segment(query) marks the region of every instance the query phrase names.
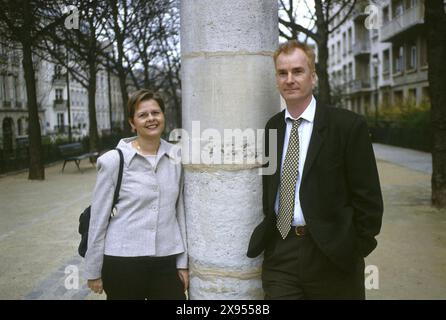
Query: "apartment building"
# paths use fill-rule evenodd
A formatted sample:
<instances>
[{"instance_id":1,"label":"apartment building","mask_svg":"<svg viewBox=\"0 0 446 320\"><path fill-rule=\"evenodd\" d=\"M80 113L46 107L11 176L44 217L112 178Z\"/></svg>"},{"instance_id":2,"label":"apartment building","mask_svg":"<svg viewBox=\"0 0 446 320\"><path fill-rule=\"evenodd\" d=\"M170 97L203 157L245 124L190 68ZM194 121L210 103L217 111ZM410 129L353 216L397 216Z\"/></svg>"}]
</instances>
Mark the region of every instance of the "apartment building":
<instances>
[{"instance_id":1,"label":"apartment building","mask_svg":"<svg viewBox=\"0 0 446 320\"><path fill-rule=\"evenodd\" d=\"M424 0L385 0L380 1L359 1L349 18L339 29L330 35L329 42L329 73L331 80L333 92L342 96L344 107L361 114L376 112L378 107L384 108L404 100L411 99L418 104L428 97L427 62L427 48L426 41L423 37L424 23Z\"/></svg>"},{"instance_id":2,"label":"apartment building","mask_svg":"<svg viewBox=\"0 0 446 320\"><path fill-rule=\"evenodd\" d=\"M0 148L7 150L11 150L15 146L16 140L27 136L28 118L28 112L26 106L26 94L23 71L21 64L20 56L16 50L10 50L0 44L0 122L2 126L0 132ZM42 126L44 118L44 111L39 107L39 116Z\"/></svg>"},{"instance_id":3,"label":"apartment building","mask_svg":"<svg viewBox=\"0 0 446 320\"><path fill-rule=\"evenodd\" d=\"M88 111L88 91L70 76L68 80L66 69L59 65L42 60L36 59L35 70L38 111L42 135L53 137L67 134L69 122L68 114L70 111L72 134L76 137L88 135L89 122ZM0 149L7 150L13 150L19 142L27 137L28 119L26 88L21 60L21 51L0 45L0 122L2 126L0 132ZM116 76L110 75L104 70L100 70L97 75L96 104L96 113L98 130L99 134L110 130L112 122L114 128L122 126L124 118L119 80ZM68 86L70 95L68 100ZM70 108L67 107L70 100Z\"/></svg>"}]
</instances>

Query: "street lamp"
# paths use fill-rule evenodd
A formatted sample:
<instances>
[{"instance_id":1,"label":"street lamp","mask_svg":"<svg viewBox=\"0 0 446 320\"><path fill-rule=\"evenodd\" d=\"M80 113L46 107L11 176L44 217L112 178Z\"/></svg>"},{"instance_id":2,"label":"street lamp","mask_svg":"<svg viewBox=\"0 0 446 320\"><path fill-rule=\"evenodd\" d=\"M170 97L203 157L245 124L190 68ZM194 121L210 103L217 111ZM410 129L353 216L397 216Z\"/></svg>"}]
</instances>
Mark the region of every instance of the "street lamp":
<instances>
[{"instance_id":1,"label":"street lamp","mask_svg":"<svg viewBox=\"0 0 446 320\"><path fill-rule=\"evenodd\" d=\"M372 67L373 65L374 75L374 79L375 83L374 90L374 96L375 112L375 116L374 114L375 120L375 129L378 125L378 67L380 62L378 57L376 56L374 56L371 61Z\"/></svg>"}]
</instances>

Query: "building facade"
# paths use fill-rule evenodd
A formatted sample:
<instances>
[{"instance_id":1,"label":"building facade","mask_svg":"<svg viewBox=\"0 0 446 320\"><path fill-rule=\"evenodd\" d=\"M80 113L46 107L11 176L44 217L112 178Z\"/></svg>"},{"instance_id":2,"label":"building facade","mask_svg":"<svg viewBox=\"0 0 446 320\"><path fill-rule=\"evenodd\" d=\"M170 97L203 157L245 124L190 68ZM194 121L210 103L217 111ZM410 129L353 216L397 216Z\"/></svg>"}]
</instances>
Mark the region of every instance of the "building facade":
<instances>
[{"instance_id":1,"label":"building facade","mask_svg":"<svg viewBox=\"0 0 446 320\"><path fill-rule=\"evenodd\" d=\"M361 114L373 114L380 108L385 108L409 100L418 104L428 98L427 55L427 44L424 35L424 0L385 0L380 1L360 1L354 9L349 19L329 37L329 73L334 94L342 97L344 107Z\"/></svg>"},{"instance_id":2,"label":"building facade","mask_svg":"<svg viewBox=\"0 0 446 320\"><path fill-rule=\"evenodd\" d=\"M53 138L67 135L70 119L73 137L80 137L88 135L89 124L88 109L88 91L70 76L67 80L67 73L64 67L44 60L36 59L35 70L38 111L42 135ZM2 126L0 133L0 149L7 150L13 150L21 140L26 140L28 133L28 117L26 87L21 59L21 51L0 44L0 122ZM121 127L124 116L119 79L105 70L100 70L97 75L96 84L96 109L97 125L99 134L109 132L112 124L114 128ZM70 109L71 120L68 115ZM70 108L67 107L70 100Z\"/></svg>"},{"instance_id":3,"label":"building facade","mask_svg":"<svg viewBox=\"0 0 446 320\"><path fill-rule=\"evenodd\" d=\"M0 121L1 125L0 136L0 147L5 150L12 150L15 146L17 140L27 137L28 119L28 114L26 100L26 90L24 82L23 68L17 51L8 49L4 46L0 45ZM44 117L44 111L39 107L39 112L40 124L43 125Z\"/></svg>"}]
</instances>

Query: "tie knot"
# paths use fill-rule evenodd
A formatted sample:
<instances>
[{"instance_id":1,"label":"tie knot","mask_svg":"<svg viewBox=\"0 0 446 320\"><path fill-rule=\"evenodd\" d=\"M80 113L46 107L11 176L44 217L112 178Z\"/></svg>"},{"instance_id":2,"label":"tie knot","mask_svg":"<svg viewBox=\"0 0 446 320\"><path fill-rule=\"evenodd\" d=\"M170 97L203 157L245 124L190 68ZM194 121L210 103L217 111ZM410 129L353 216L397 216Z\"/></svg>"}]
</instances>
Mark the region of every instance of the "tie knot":
<instances>
[{"instance_id":1,"label":"tie knot","mask_svg":"<svg viewBox=\"0 0 446 320\"><path fill-rule=\"evenodd\" d=\"M300 125L303 119L301 118L300 118L296 120L292 119L292 124L293 128L298 128Z\"/></svg>"}]
</instances>

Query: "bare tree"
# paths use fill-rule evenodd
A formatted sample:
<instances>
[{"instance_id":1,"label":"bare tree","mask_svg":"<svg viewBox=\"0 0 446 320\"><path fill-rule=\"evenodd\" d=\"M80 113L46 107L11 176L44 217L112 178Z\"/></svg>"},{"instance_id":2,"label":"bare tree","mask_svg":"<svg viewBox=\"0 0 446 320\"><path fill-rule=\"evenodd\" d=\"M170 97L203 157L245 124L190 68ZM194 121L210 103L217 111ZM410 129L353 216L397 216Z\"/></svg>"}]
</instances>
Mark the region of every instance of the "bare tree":
<instances>
[{"instance_id":1,"label":"bare tree","mask_svg":"<svg viewBox=\"0 0 446 320\"><path fill-rule=\"evenodd\" d=\"M169 9L162 19L159 20L160 26L159 25L160 35L158 40L161 53L162 63L164 72L162 73L166 83L165 90L166 93L172 102L172 116L171 120L175 129L181 127L182 123L181 101L180 94L181 89L180 70L181 65L180 61L179 44L179 31L180 27L179 16L179 11L174 4L175 1L171 1Z\"/></svg>"},{"instance_id":2,"label":"bare tree","mask_svg":"<svg viewBox=\"0 0 446 320\"><path fill-rule=\"evenodd\" d=\"M14 44L17 43L22 51L23 55L22 63L23 67L26 86L29 130L29 173L28 178L31 180L45 180L45 174L43 160L41 138L41 130L39 121L37 97L35 79L35 67L33 61L33 55L39 42L47 34L52 32L57 25L62 24L64 20L64 16L54 16L52 8L45 1L27 0L0 0L0 36Z\"/></svg>"},{"instance_id":3,"label":"bare tree","mask_svg":"<svg viewBox=\"0 0 446 320\"><path fill-rule=\"evenodd\" d=\"M138 0L107 0L108 5L111 9L111 14L107 22L106 32L108 41L113 44L113 50L108 52L106 59L108 65L119 78L125 118L128 118L127 102L128 98L128 79L132 80L135 88L143 87L157 91L167 92L172 101L174 111L178 110L179 101L177 95L170 94L178 89L178 85L173 78L177 64L172 56L172 45L175 41L174 37L178 35L179 26L178 22L179 18L178 9L176 12L173 0L154 0L150 1ZM130 126L126 120L125 125L125 132L130 133ZM175 124L178 117L175 115Z\"/></svg>"},{"instance_id":4,"label":"bare tree","mask_svg":"<svg viewBox=\"0 0 446 320\"><path fill-rule=\"evenodd\" d=\"M90 152L97 151L99 138L98 136L96 112L96 77L100 67L104 53L110 44L100 40L104 36L105 20L110 14L109 8L100 2L85 0L78 0L69 3L76 7L82 19L78 29L69 29L62 26L52 33L47 35L39 51L45 59L65 67L75 81L81 84L88 92L89 139L89 148Z\"/></svg>"},{"instance_id":5,"label":"bare tree","mask_svg":"<svg viewBox=\"0 0 446 320\"><path fill-rule=\"evenodd\" d=\"M297 21L296 12L297 5L300 1L288 0L280 0L280 10L285 13L286 18L279 17L279 22L281 26L285 28L285 31L279 28L281 36L289 40L294 39L301 33L314 40L317 45L318 53L318 62L316 65L316 69L318 77L318 101L320 105L327 106L332 105L328 72L328 43L329 35L335 31L346 22L358 1L356 0L314 0L314 9L310 8L308 0L303 0L310 14L309 19L314 22L309 27L305 27Z\"/></svg>"},{"instance_id":6,"label":"bare tree","mask_svg":"<svg viewBox=\"0 0 446 320\"><path fill-rule=\"evenodd\" d=\"M159 26L167 6L167 0L156 0L147 2L139 11L135 24L134 32L130 33L130 40L129 45L132 50L131 54L134 60L128 60L129 65L132 61L135 66L139 64L139 68L133 68L130 72L134 85L138 89L142 87L156 91L159 89L154 81L153 66L153 61L159 56L160 51L156 43L160 33ZM140 70L139 75L137 75L137 70Z\"/></svg>"},{"instance_id":7,"label":"bare tree","mask_svg":"<svg viewBox=\"0 0 446 320\"><path fill-rule=\"evenodd\" d=\"M144 9L146 1L132 0L107 0L106 3L111 9L111 14L106 21L106 30L107 40L113 45L112 50L108 51L106 57L108 67L111 68L118 77L121 91L122 103L124 114L124 119L127 119L129 115L127 109L128 95L127 80L136 61L131 57L128 43L132 33L137 30L135 29L137 17L139 12ZM131 134L131 129L128 121L124 121L124 132L127 136Z\"/></svg>"},{"instance_id":8,"label":"bare tree","mask_svg":"<svg viewBox=\"0 0 446 320\"><path fill-rule=\"evenodd\" d=\"M424 2L425 8L425 22L427 31L428 55L428 75L431 104L432 153L433 170L431 182L432 186L432 204L440 209L446 207L446 76L446 32L446 15L445 10L446 4L441 0L430 0Z\"/></svg>"},{"instance_id":9,"label":"bare tree","mask_svg":"<svg viewBox=\"0 0 446 320\"><path fill-rule=\"evenodd\" d=\"M155 91L160 91L167 100L168 107L166 111L166 115L170 127L181 127L181 104L180 95L181 85L179 71L180 73L179 34L179 9L177 8L175 0L154 0L152 1L143 1L144 5L138 10L133 28L133 32L130 32L130 40L127 44L129 50L126 56L130 76L133 81L136 88L143 87Z\"/></svg>"}]
</instances>

